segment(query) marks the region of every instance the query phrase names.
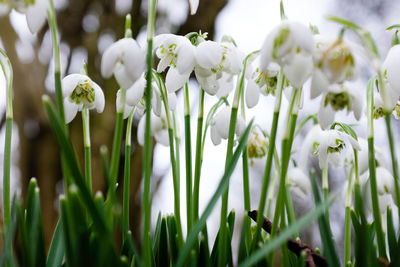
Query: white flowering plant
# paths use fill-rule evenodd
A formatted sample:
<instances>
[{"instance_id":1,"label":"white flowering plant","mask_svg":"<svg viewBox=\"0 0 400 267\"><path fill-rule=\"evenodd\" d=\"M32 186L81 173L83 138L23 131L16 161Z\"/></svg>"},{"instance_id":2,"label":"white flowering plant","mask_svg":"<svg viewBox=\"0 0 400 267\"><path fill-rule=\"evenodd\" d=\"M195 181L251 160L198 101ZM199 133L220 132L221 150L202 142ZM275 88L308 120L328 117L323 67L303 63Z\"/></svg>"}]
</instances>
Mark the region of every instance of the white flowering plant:
<instances>
[{"instance_id":1,"label":"white flowering plant","mask_svg":"<svg viewBox=\"0 0 400 267\"><path fill-rule=\"evenodd\" d=\"M52 0L4 1L0 2L7 12L13 8L25 14L30 30L36 33L48 18L54 52L55 104L51 96L43 95L42 100L59 146L64 188L59 197L60 214L49 249L45 248L38 180L31 178L24 202L18 196L12 197L10 191L11 150L13 115L13 68L5 52L0 49L0 63L6 90L6 121L3 170L2 243L1 266L278 266L400 266L400 187L395 141L391 122L399 117L400 77L400 44L394 42L382 63L374 41L368 31L349 21L334 17L327 18L343 27L338 37L327 38L303 24L287 19L281 2L281 22L266 37L259 50L246 55L231 38L224 38L221 42L209 40L204 33L189 33L183 36L168 33L155 35L156 0L148 0L147 44L141 45L132 36L130 15L126 16L125 36L108 47L101 56L101 75L106 79L114 77L119 87L115 95L116 106L114 139L110 161L103 148L103 165L107 186L106 192L93 192L90 109L102 113L106 104L104 91L90 76L85 64L80 72L61 77L60 44L56 22L56 14ZM174 213L169 215L159 213L156 223L151 221L152 202L151 195L153 143L169 147L169 159L172 175ZM224 172L211 198L207 199L200 195L203 161L206 154L208 139L219 149L226 153ZM138 145L143 147L143 181L141 195L141 223L133 225L129 215L135 212L130 202L132 136L136 136ZM330 209L331 204L340 202L337 191L331 189L332 170L341 170L344 177L344 232L342 240L333 235ZM230 180L241 158L243 186L242 226L238 233L234 210L229 210ZM261 98L268 95L274 99L273 109L262 111L272 113L272 125L259 125L256 118L249 120L245 113L261 103ZM375 144L374 123L384 116L392 166L386 166L383 153ZM80 161L74 149L69 132L69 124L74 118L81 111L84 158ZM301 242L300 232L315 220L318 222L319 244ZM210 241L207 226L218 201L221 201L219 227L216 239ZM317 114L304 114L303 107L319 96L321 104ZM254 161L264 163L263 177L259 182L253 176ZM368 83L363 84L358 74L361 67L368 67L373 74ZM355 118L355 125L339 121L336 114L344 110ZM305 215L297 212L297 201L311 201L312 207ZM198 113L192 111L189 90L196 91L198 98ZM345 38L348 30L360 37L357 44ZM189 0L190 12L195 14L200 1ZM182 95L184 108L181 115L177 106L177 97ZM366 66L361 66L356 54L363 54L367 59ZM258 186L260 194L254 196L249 188L252 183ZM140 229L140 239L134 239L132 228ZM181 199L181 181L185 184L186 197ZM303 133L305 137L298 149L294 146ZM195 143L191 139L193 126L197 129ZM120 164L120 152L125 149L124 163ZM116 195L122 183L122 202ZM180 136L180 121L183 121L184 137ZM191 118L197 115L197 125L193 125ZM186 208L185 216L180 216L183 204ZM234 251L234 240L238 240L238 250ZM200 201L206 203L204 210L200 210ZM180 147L185 149L184 157L180 156ZM400 25L393 25L387 29L399 29ZM206 106L206 97L214 102ZM363 126L367 135L358 132ZM278 132L278 125L282 125L283 132Z\"/></svg>"}]
</instances>

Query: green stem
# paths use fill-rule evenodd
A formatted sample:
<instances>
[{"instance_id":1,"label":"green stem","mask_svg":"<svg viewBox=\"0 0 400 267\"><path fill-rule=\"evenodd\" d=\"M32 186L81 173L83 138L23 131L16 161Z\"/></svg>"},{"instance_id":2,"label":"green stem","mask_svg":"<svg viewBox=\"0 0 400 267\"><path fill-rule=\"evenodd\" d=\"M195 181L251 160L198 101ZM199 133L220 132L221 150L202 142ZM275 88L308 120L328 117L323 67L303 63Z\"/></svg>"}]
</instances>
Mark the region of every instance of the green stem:
<instances>
[{"instance_id":1,"label":"green stem","mask_svg":"<svg viewBox=\"0 0 400 267\"><path fill-rule=\"evenodd\" d=\"M48 22L51 33L52 40L54 52L54 74L55 82L56 102L61 121L65 125L65 117L63 103L63 99L61 83L61 70L60 55L59 42L57 28L56 14L53 2L53 0L49 0L48 18Z\"/></svg>"},{"instance_id":2,"label":"green stem","mask_svg":"<svg viewBox=\"0 0 400 267\"><path fill-rule=\"evenodd\" d=\"M351 210L352 188L352 183L353 171L356 168L352 168L349 175L346 194L345 203L345 246L344 263L345 267L351 260L351 215L350 217ZM355 149L354 150L354 156L357 153Z\"/></svg>"},{"instance_id":3,"label":"green stem","mask_svg":"<svg viewBox=\"0 0 400 267\"><path fill-rule=\"evenodd\" d=\"M121 147L123 134L123 126L124 122L123 117L123 110L121 111L117 110L117 114L115 126L114 133L113 143L111 156L110 171L109 177L111 181L111 183L109 186L113 187L118 180L118 174L120 158ZM121 88L121 94L124 99L125 99L125 90Z\"/></svg>"},{"instance_id":4,"label":"green stem","mask_svg":"<svg viewBox=\"0 0 400 267\"><path fill-rule=\"evenodd\" d=\"M326 161L323 168L322 177L322 185L323 191L324 201L327 201L329 193L328 175L328 160L326 160ZM325 215L329 223L329 209L328 207L325 211Z\"/></svg>"},{"instance_id":5,"label":"green stem","mask_svg":"<svg viewBox=\"0 0 400 267\"><path fill-rule=\"evenodd\" d=\"M248 159L248 155L247 146L246 146L243 151L242 157L243 163L243 185L244 205L244 210L246 211L250 211L251 209L250 189L249 182L249 174ZM245 216L244 222L245 226L246 236L246 240L247 246L251 246L251 221L249 217L250 216Z\"/></svg>"},{"instance_id":6,"label":"green stem","mask_svg":"<svg viewBox=\"0 0 400 267\"><path fill-rule=\"evenodd\" d=\"M13 73L11 64L6 54L0 48L0 65L6 81L6 118L5 141L4 149L3 168L3 221L4 233L6 233L10 227L11 218L10 199L10 182L11 160L11 152L12 132L13 118L12 95ZM12 245L11 241L9 244L5 244L5 251L9 251L11 256Z\"/></svg>"},{"instance_id":7,"label":"green stem","mask_svg":"<svg viewBox=\"0 0 400 267\"><path fill-rule=\"evenodd\" d=\"M374 137L373 118L374 96L374 79L371 79L368 84L367 95L367 122L368 128L367 132L368 136L368 156L370 179L370 184L372 204L375 228L376 232L378 246L379 256L387 259L386 252L385 243L385 239L382 227L380 212L379 207L377 187L376 176L376 166L374 146ZM379 83L381 83L382 79L378 79Z\"/></svg>"},{"instance_id":8,"label":"green stem","mask_svg":"<svg viewBox=\"0 0 400 267\"><path fill-rule=\"evenodd\" d=\"M124 166L123 199L123 212L122 217L123 215L122 222L123 236L123 240L127 240L125 239L130 237L126 235L128 235L129 227L129 208L130 186L130 172L131 150L131 137L133 117L134 111L134 107L129 114L126 131L125 146L125 159Z\"/></svg>"},{"instance_id":9,"label":"green stem","mask_svg":"<svg viewBox=\"0 0 400 267\"><path fill-rule=\"evenodd\" d=\"M397 157L395 152L395 148L394 141L391 128L391 114L386 114L385 117L387 132L389 143L391 156L392 162L392 167L394 179L395 187L395 192L396 198L395 200L397 207L400 207L400 190L399 185L398 168ZM399 219L400 217L400 208L399 210Z\"/></svg>"},{"instance_id":10,"label":"green stem","mask_svg":"<svg viewBox=\"0 0 400 267\"><path fill-rule=\"evenodd\" d=\"M282 93L285 81L284 75L281 69L278 79L279 79L276 93L277 93L275 100L275 105L272 124L270 133L269 138L268 146L268 150L265 169L264 171L263 182L261 190L261 194L259 202L257 220L257 224L255 233L252 245L252 250L254 250L259 240L261 229L263 223L263 219L266 199L268 190L268 186L270 182L271 171L274 154L277 130L282 97Z\"/></svg>"},{"instance_id":11,"label":"green stem","mask_svg":"<svg viewBox=\"0 0 400 267\"><path fill-rule=\"evenodd\" d=\"M286 181L286 176L290 159L291 148L297 119L297 115L299 102L300 94L299 90L294 88L292 93L291 100L289 105L288 112L286 122L286 129L285 134L282 141L282 156L280 178L277 198L274 217L272 226L271 235L273 238L277 233L279 222L279 217L283 212L285 207ZM281 220L285 220L282 217Z\"/></svg>"},{"instance_id":12,"label":"green stem","mask_svg":"<svg viewBox=\"0 0 400 267\"><path fill-rule=\"evenodd\" d=\"M190 109L189 90L187 82L184 87L184 91L185 95L184 100L184 107L185 113L184 117L185 127L185 146L186 168L186 189L187 223L187 232L189 232L192 226L192 217L193 219L192 212L192 161L191 142L191 138L190 115Z\"/></svg>"},{"instance_id":13,"label":"green stem","mask_svg":"<svg viewBox=\"0 0 400 267\"><path fill-rule=\"evenodd\" d=\"M203 127L204 105L204 100L205 94L204 90L200 88L199 93L199 106L197 124L196 148L195 163L194 181L193 192L193 204L192 202L193 208L193 224L197 221L199 217L199 195L200 181L202 160L202 133Z\"/></svg>"},{"instance_id":14,"label":"green stem","mask_svg":"<svg viewBox=\"0 0 400 267\"><path fill-rule=\"evenodd\" d=\"M84 142L84 148L85 168L85 181L91 193L92 191L92 180L91 159L91 150L90 131L90 127L89 110L85 107L82 111L83 134Z\"/></svg>"}]
</instances>

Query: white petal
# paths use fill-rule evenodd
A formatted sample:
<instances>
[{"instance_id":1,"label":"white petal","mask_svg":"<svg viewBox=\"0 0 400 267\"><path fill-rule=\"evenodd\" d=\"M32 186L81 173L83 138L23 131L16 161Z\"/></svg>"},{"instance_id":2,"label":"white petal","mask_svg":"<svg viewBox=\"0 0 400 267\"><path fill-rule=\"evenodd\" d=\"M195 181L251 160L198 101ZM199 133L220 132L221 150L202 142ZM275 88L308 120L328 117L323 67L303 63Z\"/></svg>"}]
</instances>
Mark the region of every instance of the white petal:
<instances>
[{"instance_id":1,"label":"white petal","mask_svg":"<svg viewBox=\"0 0 400 267\"><path fill-rule=\"evenodd\" d=\"M36 0L34 4L29 6L26 11L26 17L28 26L31 32L31 33L35 33L39 31L41 29L45 22L47 17L48 1L44 0Z\"/></svg>"},{"instance_id":2,"label":"white petal","mask_svg":"<svg viewBox=\"0 0 400 267\"><path fill-rule=\"evenodd\" d=\"M353 148L359 151L361 150L361 147L358 141L351 136L349 135L347 135L347 138Z\"/></svg>"},{"instance_id":3,"label":"white petal","mask_svg":"<svg viewBox=\"0 0 400 267\"><path fill-rule=\"evenodd\" d=\"M269 64L273 61L272 56L273 45L275 37L279 29L279 28L276 27L268 34L265 40L261 49L260 62L260 67L262 71L267 71Z\"/></svg>"},{"instance_id":4,"label":"white petal","mask_svg":"<svg viewBox=\"0 0 400 267\"><path fill-rule=\"evenodd\" d=\"M69 75L68 75L62 79L62 92L64 97L70 96L78 84L83 82L86 80L91 81L89 77L85 75L79 74L71 74Z\"/></svg>"},{"instance_id":5,"label":"white petal","mask_svg":"<svg viewBox=\"0 0 400 267\"><path fill-rule=\"evenodd\" d=\"M293 168L288 171L287 176L288 182L289 182L291 186L291 190L298 196L303 198L307 196L307 195L311 193L311 185L309 177L306 176L302 169L298 168Z\"/></svg>"},{"instance_id":6,"label":"white petal","mask_svg":"<svg viewBox=\"0 0 400 267\"><path fill-rule=\"evenodd\" d=\"M140 101L143 97L145 88L146 81L143 75L126 91L126 103L131 106L136 106Z\"/></svg>"},{"instance_id":7,"label":"white petal","mask_svg":"<svg viewBox=\"0 0 400 267\"><path fill-rule=\"evenodd\" d=\"M65 120L67 124L71 122L75 117L77 113L79 108L76 104L69 101L68 98L64 98L63 105L64 103L64 110Z\"/></svg>"},{"instance_id":8,"label":"white petal","mask_svg":"<svg viewBox=\"0 0 400 267\"><path fill-rule=\"evenodd\" d=\"M390 85L394 90L399 91L400 91L400 45L395 45L390 49L386 58L383 64L383 68L386 69L387 73L387 78Z\"/></svg>"},{"instance_id":9,"label":"white petal","mask_svg":"<svg viewBox=\"0 0 400 267\"><path fill-rule=\"evenodd\" d=\"M179 72L182 74L192 71L194 67L196 62L195 57L195 48L191 43L186 37L183 37L182 41L181 39L179 50L177 51L178 55L177 59L176 66Z\"/></svg>"},{"instance_id":10,"label":"white petal","mask_svg":"<svg viewBox=\"0 0 400 267\"><path fill-rule=\"evenodd\" d=\"M199 4L199 0L189 0L190 14L193 15L197 12L198 6Z\"/></svg>"},{"instance_id":11,"label":"white petal","mask_svg":"<svg viewBox=\"0 0 400 267\"><path fill-rule=\"evenodd\" d=\"M376 170L377 189L379 195L383 195L385 194L394 192L394 179L391 173L385 168L381 167L377 167Z\"/></svg>"},{"instance_id":12,"label":"white petal","mask_svg":"<svg viewBox=\"0 0 400 267\"><path fill-rule=\"evenodd\" d=\"M319 108L318 119L319 123L322 129L327 129L334 121L335 116L335 112L329 104L326 106L324 106L324 99L325 98L321 99L320 110Z\"/></svg>"},{"instance_id":13,"label":"white petal","mask_svg":"<svg viewBox=\"0 0 400 267\"><path fill-rule=\"evenodd\" d=\"M152 104L152 109L155 115L157 115L159 117L161 116L162 110L162 104L160 96L153 91Z\"/></svg>"},{"instance_id":14,"label":"white petal","mask_svg":"<svg viewBox=\"0 0 400 267\"><path fill-rule=\"evenodd\" d=\"M214 145L219 145L221 142L221 138L215 126L216 125L212 125L210 128L210 133L211 139Z\"/></svg>"},{"instance_id":15,"label":"white petal","mask_svg":"<svg viewBox=\"0 0 400 267\"><path fill-rule=\"evenodd\" d=\"M297 22L289 22L289 26L291 31L291 34L297 46L298 46L302 49L301 50L305 51L310 54L313 52L315 46L314 44L314 40L313 35L309 27Z\"/></svg>"},{"instance_id":16,"label":"white petal","mask_svg":"<svg viewBox=\"0 0 400 267\"><path fill-rule=\"evenodd\" d=\"M157 132L156 132L154 136L157 142L161 144L161 145L168 146L169 146L169 138L168 131L166 130L162 130Z\"/></svg>"},{"instance_id":17,"label":"white petal","mask_svg":"<svg viewBox=\"0 0 400 267\"><path fill-rule=\"evenodd\" d=\"M0 17L8 14L10 10L9 9L8 5L5 3L0 3Z\"/></svg>"},{"instance_id":18,"label":"white petal","mask_svg":"<svg viewBox=\"0 0 400 267\"><path fill-rule=\"evenodd\" d=\"M176 68L172 67L171 66L167 73L166 80L166 87L168 92L174 92L182 88L189 79L191 71L181 74L179 72Z\"/></svg>"},{"instance_id":19,"label":"white petal","mask_svg":"<svg viewBox=\"0 0 400 267\"><path fill-rule=\"evenodd\" d=\"M114 71L115 64L116 64L121 54L122 44L123 43L125 39L121 39L108 47L103 54L101 62L101 70L102 76L106 78L110 78Z\"/></svg>"},{"instance_id":20,"label":"white petal","mask_svg":"<svg viewBox=\"0 0 400 267\"><path fill-rule=\"evenodd\" d=\"M157 72L160 73L164 71L169 65L170 61L169 63L169 58L167 57L162 57L159 62L157 66Z\"/></svg>"},{"instance_id":21,"label":"white petal","mask_svg":"<svg viewBox=\"0 0 400 267\"><path fill-rule=\"evenodd\" d=\"M312 79L310 91L310 98L313 99L317 97L324 92L327 91L329 84L327 79L325 75L320 69L316 68L315 67L312 77Z\"/></svg>"},{"instance_id":22,"label":"white petal","mask_svg":"<svg viewBox=\"0 0 400 267\"><path fill-rule=\"evenodd\" d=\"M130 76L127 72L127 70L124 65L122 65L119 61L115 66L114 71L114 75L117 82L122 89L127 89L132 86L132 85L134 81L132 80L131 80Z\"/></svg>"},{"instance_id":23,"label":"white petal","mask_svg":"<svg viewBox=\"0 0 400 267\"><path fill-rule=\"evenodd\" d=\"M305 53L298 53L293 57L291 62L289 65L285 65L283 69L286 76L290 83L296 88L301 88L306 81L310 76L312 72L313 64L313 62L311 56Z\"/></svg>"},{"instance_id":24,"label":"white petal","mask_svg":"<svg viewBox=\"0 0 400 267\"><path fill-rule=\"evenodd\" d=\"M229 129L231 113L231 108L227 106L225 106L218 112L214 118L216 128L220 137L224 139L228 139L229 133Z\"/></svg>"},{"instance_id":25,"label":"white petal","mask_svg":"<svg viewBox=\"0 0 400 267\"><path fill-rule=\"evenodd\" d=\"M216 79L216 75L212 75L205 77L196 75L196 77L200 85L204 91L210 95L214 95L218 92L219 86L218 82Z\"/></svg>"},{"instance_id":26,"label":"white petal","mask_svg":"<svg viewBox=\"0 0 400 267\"><path fill-rule=\"evenodd\" d=\"M221 63L223 55L223 50L220 44L217 43L212 41L206 41L199 44L196 49L195 55L197 64L206 69L214 68L219 64Z\"/></svg>"},{"instance_id":27,"label":"white petal","mask_svg":"<svg viewBox=\"0 0 400 267\"><path fill-rule=\"evenodd\" d=\"M140 47L135 40L131 39L127 39L129 40L129 45L127 44L124 52L122 56L123 62L126 68L127 73L132 81L134 82L141 76L144 71L145 67L145 53Z\"/></svg>"},{"instance_id":28,"label":"white petal","mask_svg":"<svg viewBox=\"0 0 400 267\"><path fill-rule=\"evenodd\" d=\"M358 96L353 98L352 108L354 116L357 120L360 120L362 114L363 104L363 98L360 96Z\"/></svg>"},{"instance_id":29,"label":"white petal","mask_svg":"<svg viewBox=\"0 0 400 267\"><path fill-rule=\"evenodd\" d=\"M242 135L246 128L246 124L242 116L238 115L236 123L235 132L238 138L239 137Z\"/></svg>"},{"instance_id":30,"label":"white petal","mask_svg":"<svg viewBox=\"0 0 400 267\"><path fill-rule=\"evenodd\" d=\"M248 108L250 108L254 107L258 103L260 94L258 85L251 79L250 79L247 84L246 97L246 104Z\"/></svg>"},{"instance_id":31,"label":"white petal","mask_svg":"<svg viewBox=\"0 0 400 267\"><path fill-rule=\"evenodd\" d=\"M233 88L233 79L227 76L229 76L229 74L224 73L222 78L217 81L218 83L218 88L219 88L216 94L218 98L225 97L227 97L232 90Z\"/></svg>"},{"instance_id":32,"label":"white petal","mask_svg":"<svg viewBox=\"0 0 400 267\"><path fill-rule=\"evenodd\" d=\"M91 84L94 90L95 96L95 101L94 105L98 113L102 113L104 109L105 103L105 99L104 94L102 90L96 83L92 82L92 84Z\"/></svg>"},{"instance_id":33,"label":"white petal","mask_svg":"<svg viewBox=\"0 0 400 267\"><path fill-rule=\"evenodd\" d=\"M175 110L176 108L176 106L177 98L175 93L168 93L168 97L167 95L168 101L168 106L170 110Z\"/></svg>"}]
</instances>

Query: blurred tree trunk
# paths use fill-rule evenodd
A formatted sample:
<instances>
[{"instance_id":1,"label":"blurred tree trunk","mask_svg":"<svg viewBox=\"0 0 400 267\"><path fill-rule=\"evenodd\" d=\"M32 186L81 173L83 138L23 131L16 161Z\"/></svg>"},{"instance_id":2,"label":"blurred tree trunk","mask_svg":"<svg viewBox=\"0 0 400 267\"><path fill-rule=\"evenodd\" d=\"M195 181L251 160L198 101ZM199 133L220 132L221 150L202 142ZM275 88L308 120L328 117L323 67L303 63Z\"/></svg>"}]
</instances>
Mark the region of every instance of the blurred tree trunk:
<instances>
[{"instance_id":1,"label":"blurred tree trunk","mask_svg":"<svg viewBox=\"0 0 400 267\"><path fill-rule=\"evenodd\" d=\"M19 133L19 164L21 176L21 187L22 197L26 194L28 184L30 177L36 177L39 182L46 246L49 247L54 228L58 219L58 195L60 191L56 191L56 186L62 179L60 167L60 153L42 104L41 96L47 93L44 86L44 82L48 67L40 63L37 57L30 64L22 64L18 58L15 46L18 36L9 21L8 17L0 17L0 37L14 68L14 115ZM118 87L114 80L104 81L99 73L101 56L98 51L97 41L103 30L111 30L115 33L116 39L123 37L124 25L124 17L119 16L114 9L114 1L70 0L68 6L57 15L61 41L69 45L71 53L75 48L82 46L86 48L88 53L88 75L104 89L106 100L105 111L100 115L91 112L92 152L92 160L93 182L94 191L100 190L104 192L105 184L99 149L101 145L106 145L111 151L115 116L115 96ZM228 0L202 0L195 16L188 16L186 21L180 27L178 33L183 34L193 31L209 32L209 39L213 38L215 18L226 4ZM141 205L138 197L142 174L142 148L137 145L134 133L131 168L131 211L131 222L134 236L139 239ZM81 162L83 157L82 124L79 113L77 117L69 126L72 140ZM142 0L134 0L131 11L132 17L133 35L135 38L147 21L143 15ZM82 22L87 13L94 10L100 15L99 19L100 25L97 31L90 33L85 32ZM47 28L38 34L38 41L34 47L36 56L40 47L41 41ZM123 154L119 166L123 166ZM122 178L122 168L120 168L120 178Z\"/></svg>"}]
</instances>

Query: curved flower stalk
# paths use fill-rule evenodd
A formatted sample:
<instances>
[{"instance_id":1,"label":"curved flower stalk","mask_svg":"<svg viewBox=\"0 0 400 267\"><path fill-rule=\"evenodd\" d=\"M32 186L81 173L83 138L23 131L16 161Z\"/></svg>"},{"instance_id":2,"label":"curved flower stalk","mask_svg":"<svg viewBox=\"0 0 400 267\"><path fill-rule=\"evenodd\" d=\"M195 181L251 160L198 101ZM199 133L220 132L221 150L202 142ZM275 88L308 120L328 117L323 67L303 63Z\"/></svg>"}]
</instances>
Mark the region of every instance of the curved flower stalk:
<instances>
[{"instance_id":1,"label":"curved flower stalk","mask_svg":"<svg viewBox=\"0 0 400 267\"><path fill-rule=\"evenodd\" d=\"M5 14L12 9L14 9L19 12L25 14L28 27L32 34L36 33L42 28L45 23L47 18L47 14L49 7L49 0L20 1L6 0L5 3L0 3L0 17L3 12Z\"/></svg>"},{"instance_id":2,"label":"curved flower stalk","mask_svg":"<svg viewBox=\"0 0 400 267\"><path fill-rule=\"evenodd\" d=\"M228 139L229 135L229 128L231 113L231 108L228 106L224 106L215 116L211 121L210 126L210 133L211 139L214 145L219 145L222 139ZM240 116L238 116L236 125L235 130L236 136L239 138L244 131L246 126L244 119Z\"/></svg>"},{"instance_id":3,"label":"curved flower stalk","mask_svg":"<svg viewBox=\"0 0 400 267\"><path fill-rule=\"evenodd\" d=\"M101 72L103 77L109 78L113 75L122 89L127 89L131 87L141 76L144 71L145 65L145 61L144 52L137 42L131 38L123 38L114 43L109 47L106 50L103 54L101 64Z\"/></svg>"},{"instance_id":4,"label":"curved flower stalk","mask_svg":"<svg viewBox=\"0 0 400 267\"><path fill-rule=\"evenodd\" d=\"M312 74L313 64L312 55L314 48L314 39L311 30L307 27L299 23L290 21L283 21L281 24L274 28L270 34L267 37L263 45L261 52L261 70L266 71L272 62L278 63L282 67L286 77L293 86L299 89Z\"/></svg>"},{"instance_id":5,"label":"curved flower stalk","mask_svg":"<svg viewBox=\"0 0 400 267\"><path fill-rule=\"evenodd\" d=\"M345 81L353 79L357 76L358 72L355 57L355 45L346 41L341 38L339 38L334 41L329 41L323 40L317 36L316 39L316 48L314 52L314 68L312 76L312 81L310 90L310 95L312 99L316 97L322 93L326 92L331 84L342 83Z\"/></svg>"},{"instance_id":6,"label":"curved flower stalk","mask_svg":"<svg viewBox=\"0 0 400 267\"><path fill-rule=\"evenodd\" d=\"M76 115L78 111L82 111L84 109L96 109L97 112L101 113L104 109L105 102L104 95L100 87L89 78L88 76L80 74L72 74L63 78L62 83L64 102L65 120L67 124L72 121Z\"/></svg>"},{"instance_id":7,"label":"curved flower stalk","mask_svg":"<svg viewBox=\"0 0 400 267\"><path fill-rule=\"evenodd\" d=\"M336 112L343 110L347 110L347 113L353 112L354 117L358 120L361 118L363 105L363 99L361 95L361 91L357 88L352 88L352 85L346 83L342 84L331 84L323 94L320 104L320 108L318 114L318 120L322 128L325 129L329 127L334 121Z\"/></svg>"}]
</instances>

